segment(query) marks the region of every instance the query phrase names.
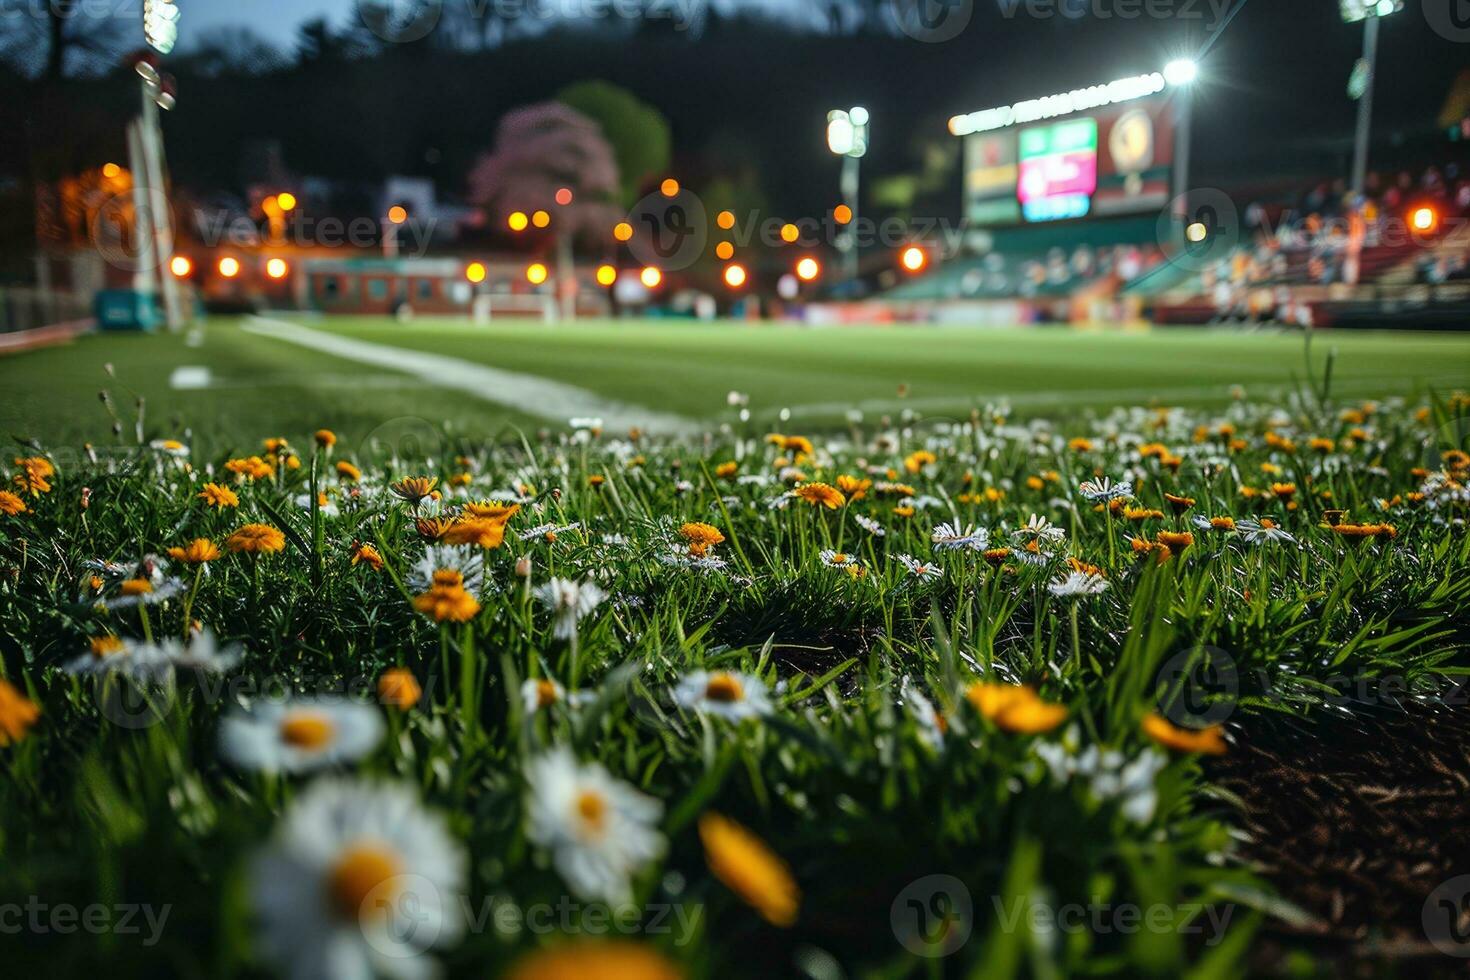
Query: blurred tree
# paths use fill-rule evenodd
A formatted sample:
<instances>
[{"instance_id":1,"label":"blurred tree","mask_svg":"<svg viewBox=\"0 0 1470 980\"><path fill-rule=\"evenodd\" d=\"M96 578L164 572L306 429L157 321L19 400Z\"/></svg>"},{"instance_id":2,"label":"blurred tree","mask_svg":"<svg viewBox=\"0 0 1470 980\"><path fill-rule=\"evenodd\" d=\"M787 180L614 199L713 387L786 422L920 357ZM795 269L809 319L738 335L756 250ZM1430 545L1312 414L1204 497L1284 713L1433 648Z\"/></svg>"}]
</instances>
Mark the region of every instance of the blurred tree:
<instances>
[{"instance_id":1,"label":"blurred tree","mask_svg":"<svg viewBox=\"0 0 1470 980\"><path fill-rule=\"evenodd\" d=\"M620 187L618 165L612 149L596 122L560 102L546 102L508 112L497 129L494 152L481 158L468 176L470 201L484 208L493 227L504 228L506 216L515 211L547 210L554 214L552 230L562 235L606 237L620 212L617 204ZM574 192L570 206L556 205L556 194L563 187Z\"/></svg>"},{"instance_id":2,"label":"blurred tree","mask_svg":"<svg viewBox=\"0 0 1470 980\"><path fill-rule=\"evenodd\" d=\"M254 30L244 26L215 26L202 31L194 45L174 62L183 70L191 70L206 78L216 78L229 75L258 75L286 68L290 62L287 56Z\"/></svg>"},{"instance_id":3,"label":"blurred tree","mask_svg":"<svg viewBox=\"0 0 1470 980\"><path fill-rule=\"evenodd\" d=\"M31 0L0 0L0 58L14 66L21 74L48 82L56 82L69 75L102 74L114 66L128 44L127 26L132 23L121 11L96 9L80 0L50 0L41 4Z\"/></svg>"},{"instance_id":4,"label":"blurred tree","mask_svg":"<svg viewBox=\"0 0 1470 980\"><path fill-rule=\"evenodd\" d=\"M672 138L669 122L656 108L641 101L628 90L604 81L589 81L575 84L562 89L557 96L557 100L597 123L613 150L621 178L621 204L631 206L651 179L660 178L667 172L670 162Z\"/></svg>"}]
</instances>

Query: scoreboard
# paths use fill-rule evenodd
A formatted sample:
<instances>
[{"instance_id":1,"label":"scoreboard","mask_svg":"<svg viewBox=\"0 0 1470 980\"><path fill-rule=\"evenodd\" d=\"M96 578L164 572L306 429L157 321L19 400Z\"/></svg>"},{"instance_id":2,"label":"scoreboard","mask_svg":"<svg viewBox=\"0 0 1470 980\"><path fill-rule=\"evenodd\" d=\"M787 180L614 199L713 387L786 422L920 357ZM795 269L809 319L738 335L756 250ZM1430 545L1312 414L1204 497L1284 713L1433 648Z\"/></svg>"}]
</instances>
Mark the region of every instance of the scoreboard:
<instances>
[{"instance_id":1,"label":"scoreboard","mask_svg":"<svg viewBox=\"0 0 1470 980\"><path fill-rule=\"evenodd\" d=\"M950 130L964 139L963 213L970 225L987 227L1134 214L1163 210L1171 199L1174 161L1175 106L1160 76L1140 76L1129 89L1117 89L1118 83L951 119Z\"/></svg>"}]
</instances>

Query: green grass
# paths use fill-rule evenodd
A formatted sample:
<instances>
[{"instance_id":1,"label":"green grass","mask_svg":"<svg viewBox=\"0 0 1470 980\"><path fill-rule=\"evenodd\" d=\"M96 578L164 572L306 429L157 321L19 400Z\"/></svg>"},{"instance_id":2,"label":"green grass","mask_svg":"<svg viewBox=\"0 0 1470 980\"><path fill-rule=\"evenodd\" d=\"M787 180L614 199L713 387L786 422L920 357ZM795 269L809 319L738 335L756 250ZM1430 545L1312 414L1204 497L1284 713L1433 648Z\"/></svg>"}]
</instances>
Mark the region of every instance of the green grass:
<instances>
[{"instance_id":1,"label":"green grass","mask_svg":"<svg viewBox=\"0 0 1470 980\"><path fill-rule=\"evenodd\" d=\"M1184 329L1133 334L1085 333L1064 329L1010 330L916 327L803 329L790 326L619 321L560 326L512 323L482 327L440 320L401 325L381 318L309 320L312 329L443 355L576 385L605 398L707 421L721 413L728 390L748 392L756 416L769 419L786 407L799 425L839 424L851 407L879 415L911 408L927 415L961 417L988 401L1005 399L1027 415L1103 407L1116 403L1205 404L1224 402L1236 383L1254 395L1276 397L1306 370L1301 335ZM321 424L361 436L388 420L410 417L442 422L475 436L493 435L509 424L529 429L565 419L555 403L507 407L438 388L416 377L244 333L234 321L216 318L205 325L195 346L179 336L100 335L85 337L69 346L0 357L0 431L56 442L107 441L109 424L96 395L106 387L120 399L144 396L146 427L154 435L176 435L186 423L215 438L243 443L266 430L301 436ZM1317 372L1335 348L1335 388L1340 394L1382 397L1434 386L1445 390L1470 380L1470 334L1334 333L1316 337L1312 363ZM184 365L209 367L214 385L203 391L171 391L169 375Z\"/></svg>"}]
</instances>

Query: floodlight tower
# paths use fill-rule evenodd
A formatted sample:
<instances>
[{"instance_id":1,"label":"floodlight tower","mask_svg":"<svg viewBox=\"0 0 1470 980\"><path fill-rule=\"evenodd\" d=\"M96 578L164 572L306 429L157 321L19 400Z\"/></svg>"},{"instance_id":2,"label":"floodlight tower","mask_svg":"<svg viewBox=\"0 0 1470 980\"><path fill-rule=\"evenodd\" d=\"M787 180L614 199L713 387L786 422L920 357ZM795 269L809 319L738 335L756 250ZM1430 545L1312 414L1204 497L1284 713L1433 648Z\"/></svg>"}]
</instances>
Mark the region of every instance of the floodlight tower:
<instances>
[{"instance_id":1,"label":"floodlight tower","mask_svg":"<svg viewBox=\"0 0 1470 980\"><path fill-rule=\"evenodd\" d=\"M837 109L828 113L827 140L830 151L844 159L841 180L841 195L850 212L847 230L839 235L838 246L843 256L845 275L849 283L858 277L858 256L856 244L860 182L860 161L868 150L870 115L866 108L859 106L846 110Z\"/></svg>"},{"instance_id":2,"label":"floodlight tower","mask_svg":"<svg viewBox=\"0 0 1470 980\"><path fill-rule=\"evenodd\" d=\"M1403 0L1340 0L1340 10L1345 23L1364 22L1364 44L1363 55L1355 68L1349 84L1349 93L1359 99L1359 109L1353 163L1351 190L1357 199L1365 192L1372 114L1380 20L1403 9Z\"/></svg>"},{"instance_id":3,"label":"floodlight tower","mask_svg":"<svg viewBox=\"0 0 1470 980\"><path fill-rule=\"evenodd\" d=\"M173 231L168 215L165 162L159 111L171 109L176 103L176 87L172 77L157 70L157 56L166 55L174 49L178 36L179 9L173 0L144 0L142 13L145 39L151 51L138 58L134 66L141 79L142 101L140 117L132 124L136 131L129 144L136 147L134 172L135 198L144 200L152 223L150 248L142 254L152 256L156 267L148 271L149 277L157 274L167 327L174 332L183 327L183 308L179 284L169 271L174 249ZM156 205L160 214L151 214Z\"/></svg>"},{"instance_id":4,"label":"floodlight tower","mask_svg":"<svg viewBox=\"0 0 1470 980\"><path fill-rule=\"evenodd\" d=\"M1188 203L1192 120L1193 86L1199 75L1198 63L1191 59L1184 58L1171 61L1164 67L1163 76L1166 83L1179 91L1175 133L1175 171L1174 206L1176 223L1181 229L1189 219Z\"/></svg>"}]
</instances>

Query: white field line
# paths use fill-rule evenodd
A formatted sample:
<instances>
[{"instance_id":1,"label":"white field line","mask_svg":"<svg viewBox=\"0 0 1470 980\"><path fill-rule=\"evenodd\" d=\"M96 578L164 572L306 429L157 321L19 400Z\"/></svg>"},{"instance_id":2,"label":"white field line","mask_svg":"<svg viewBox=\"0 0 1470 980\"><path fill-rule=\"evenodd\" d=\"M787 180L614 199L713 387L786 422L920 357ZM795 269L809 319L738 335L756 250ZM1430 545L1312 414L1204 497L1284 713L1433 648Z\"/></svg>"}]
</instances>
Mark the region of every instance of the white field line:
<instances>
[{"instance_id":1,"label":"white field line","mask_svg":"<svg viewBox=\"0 0 1470 980\"><path fill-rule=\"evenodd\" d=\"M463 392L474 397L526 413L562 422L575 417L601 418L607 430L616 431L636 427L653 432L689 432L696 427L688 418L604 398L583 388L530 375L490 367L457 358L364 341L312 329L294 323L251 316L240 327L250 333L303 346L337 357L413 375L434 386Z\"/></svg>"}]
</instances>

